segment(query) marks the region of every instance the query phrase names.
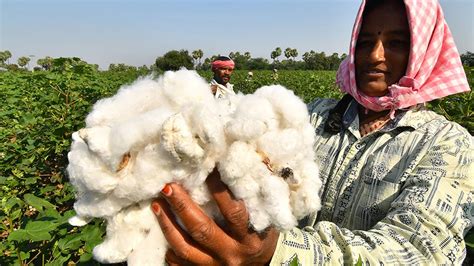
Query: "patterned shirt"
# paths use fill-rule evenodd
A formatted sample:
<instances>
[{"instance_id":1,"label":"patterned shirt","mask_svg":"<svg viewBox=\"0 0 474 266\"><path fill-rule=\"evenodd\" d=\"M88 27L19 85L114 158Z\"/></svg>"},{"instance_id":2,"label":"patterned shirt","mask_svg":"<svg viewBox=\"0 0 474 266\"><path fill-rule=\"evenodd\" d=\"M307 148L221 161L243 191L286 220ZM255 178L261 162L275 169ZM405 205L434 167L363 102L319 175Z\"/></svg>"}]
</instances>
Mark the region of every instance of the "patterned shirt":
<instances>
[{"instance_id":1,"label":"patterned shirt","mask_svg":"<svg viewBox=\"0 0 474 266\"><path fill-rule=\"evenodd\" d=\"M364 265L418 265L461 264L466 255L464 236L473 225L474 171L474 139L464 128L429 110L410 110L398 113L395 118L380 130L361 137L359 131L359 122L356 101L351 102L343 117L343 130L338 134L331 135L323 130L329 110L335 106L336 100L317 100L308 106L312 124L316 132L315 152L323 184L321 192L322 208L319 213L302 221L301 229L296 228L280 235L271 265L317 265L354 265L360 258Z\"/></svg>"}]
</instances>

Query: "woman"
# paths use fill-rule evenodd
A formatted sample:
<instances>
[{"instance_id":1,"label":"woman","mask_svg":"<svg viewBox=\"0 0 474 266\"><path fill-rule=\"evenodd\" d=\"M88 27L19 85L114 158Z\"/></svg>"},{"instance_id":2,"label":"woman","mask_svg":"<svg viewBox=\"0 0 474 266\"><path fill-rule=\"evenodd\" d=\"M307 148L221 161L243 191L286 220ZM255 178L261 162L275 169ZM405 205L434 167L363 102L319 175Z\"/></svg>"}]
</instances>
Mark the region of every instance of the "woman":
<instances>
[{"instance_id":1,"label":"woman","mask_svg":"<svg viewBox=\"0 0 474 266\"><path fill-rule=\"evenodd\" d=\"M220 181L216 172L206 180L227 222L227 228L221 228L204 215L179 185L169 184L163 191L164 198L151 205L171 247L167 254L167 260L171 265L178 264L289 264L296 261L302 265L323 264L355 264L359 257L364 262L372 264L460 264L466 255L463 236L472 225L472 206L474 179L474 140L465 129L421 107L425 102L469 89L455 46L437 0L373 0L362 3L353 31L349 57L338 70L338 84L348 94L340 101L318 100L309 105L311 121L315 127L317 138L315 147L324 184L321 194L323 207L317 216L306 218L307 227L280 234L271 228L259 235L248 229L248 215L242 203L233 199L231 194ZM187 231L182 230L175 221L174 215L179 217Z\"/></svg>"}]
</instances>

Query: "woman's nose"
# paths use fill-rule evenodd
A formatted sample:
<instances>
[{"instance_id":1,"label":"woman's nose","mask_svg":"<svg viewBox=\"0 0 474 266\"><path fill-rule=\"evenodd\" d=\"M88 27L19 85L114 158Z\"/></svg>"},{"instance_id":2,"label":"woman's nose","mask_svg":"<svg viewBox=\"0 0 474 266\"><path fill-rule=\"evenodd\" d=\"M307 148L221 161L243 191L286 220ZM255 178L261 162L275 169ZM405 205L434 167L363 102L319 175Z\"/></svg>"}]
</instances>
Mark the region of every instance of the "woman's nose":
<instances>
[{"instance_id":1,"label":"woman's nose","mask_svg":"<svg viewBox=\"0 0 474 266\"><path fill-rule=\"evenodd\" d=\"M375 44L371 51L369 56L371 61L374 62L386 61L385 60L385 51L383 43L381 40L378 40Z\"/></svg>"}]
</instances>

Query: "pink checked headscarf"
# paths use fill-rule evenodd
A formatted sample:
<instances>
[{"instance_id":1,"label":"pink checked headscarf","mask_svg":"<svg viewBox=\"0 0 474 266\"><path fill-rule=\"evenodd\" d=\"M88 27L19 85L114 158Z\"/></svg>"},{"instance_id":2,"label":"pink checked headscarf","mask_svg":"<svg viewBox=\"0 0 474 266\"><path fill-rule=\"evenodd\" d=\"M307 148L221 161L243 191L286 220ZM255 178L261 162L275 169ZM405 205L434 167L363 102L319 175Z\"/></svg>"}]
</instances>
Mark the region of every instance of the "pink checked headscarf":
<instances>
[{"instance_id":1,"label":"pink checked headscarf","mask_svg":"<svg viewBox=\"0 0 474 266\"><path fill-rule=\"evenodd\" d=\"M388 87L388 95L377 97L368 96L357 89L355 75L355 50L360 29L362 25L362 17L367 0L363 0L356 19L351 38L349 55L340 65L336 79L338 84L342 91L350 94L362 105L368 109L376 111L391 110L392 119L395 110L426 102L453 94L470 90L458 52L440 6L437 0L404 0L407 12L407 17L411 35L411 45L409 59L405 75L399 80L398 84L394 84Z\"/></svg>"}]
</instances>

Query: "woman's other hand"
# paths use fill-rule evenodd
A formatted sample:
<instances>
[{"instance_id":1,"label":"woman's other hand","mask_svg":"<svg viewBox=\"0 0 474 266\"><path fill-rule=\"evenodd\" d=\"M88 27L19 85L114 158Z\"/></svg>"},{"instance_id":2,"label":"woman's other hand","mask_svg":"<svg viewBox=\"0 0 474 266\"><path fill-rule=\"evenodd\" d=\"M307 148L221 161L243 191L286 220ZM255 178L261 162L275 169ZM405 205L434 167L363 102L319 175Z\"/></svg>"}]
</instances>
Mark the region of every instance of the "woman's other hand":
<instances>
[{"instance_id":1,"label":"woman's other hand","mask_svg":"<svg viewBox=\"0 0 474 266\"><path fill-rule=\"evenodd\" d=\"M152 206L165 237L171 247L166 254L166 261L171 265L201 264L210 265L255 265L268 263L271 259L275 250L279 233L273 228L269 228L264 232L258 233L249 228L249 215L243 202L235 199L225 184L221 182L219 172L215 169L206 181L210 192L217 204L226 222L226 227L222 228L206 215L198 205L194 203L183 187L175 183L169 184L162 191L163 197L154 201ZM180 219L186 230L182 229L178 224L176 218Z\"/></svg>"}]
</instances>

